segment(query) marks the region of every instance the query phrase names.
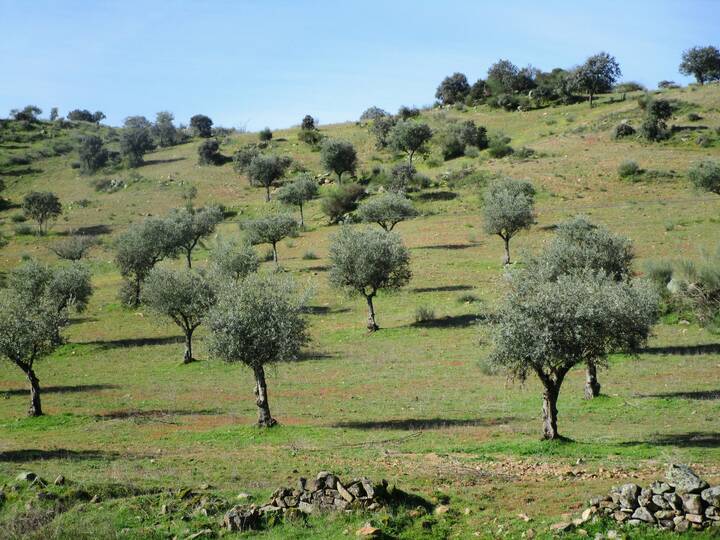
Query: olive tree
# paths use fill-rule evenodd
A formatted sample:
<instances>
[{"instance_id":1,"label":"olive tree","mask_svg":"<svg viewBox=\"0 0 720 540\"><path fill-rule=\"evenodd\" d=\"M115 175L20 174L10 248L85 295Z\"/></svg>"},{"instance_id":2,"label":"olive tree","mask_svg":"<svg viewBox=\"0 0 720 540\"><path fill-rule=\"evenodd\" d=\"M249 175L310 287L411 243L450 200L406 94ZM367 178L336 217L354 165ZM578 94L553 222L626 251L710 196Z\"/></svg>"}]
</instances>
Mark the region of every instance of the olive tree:
<instances>
[{"instance_id":1,"label":"olive tree","mask_svg":"<svg viewBox=\"0 0 720 540\"><path fill-rule=\"evenodd\" d=\"M179 133L173 122L174 118L173 114L167 111L161 111L156 114L156 119L153 128L153 132L158 142L158 145L163 148L172 146L178 143L180 139Z\"/></svg>"},{"instance_id":2,"label":"olive tree","mask_svg":"<svg viewBox=\"0 0 720 540\"><path fill-rule=\"evenodd\" d=\"M254 392L258 409L258 426L271 427L278 422L271 416L265 372L265 366L276 362L296 360L301 348L308 341L307 325L302 313L302 299L298 294L292 281L278 274L253 274L241 281L228 283L219 293L217 303L209 312L208 325L210 329L209 348L212 354L227 362L236 362L244 364L253 370L255 382Z\"/></svg>"},{"instance_id":3,"label":"olive tree","mask_svg":"<svg viewBox=\"0 0 720 540\"><path fill-rule=\"evenodd\" d=\"M713 46L706 46L704 47L694 47L682 53L682 61L679 67L680 73L688 76L692 75L701 86L707 81L720 80L720 50Z\"/></svg>"},{"instance_id":4,"label":"olive tree","mask_svg":"<svg viewBox=\"0 0 720 540\"><path fill-rule=\"evenodd\" d=\"M222 164L223 158L219 151L220 147L220 143L215 139L205 139L198 147L198 165L217 165Z\"/></svg>"},{"instance_id":5,"label":"olive tree","mask_svg":"<svg viewBox=\"0 0 720 540\"><path fill-rule=\"evenodd\" d=\"M370 133L376 138L376 148L381 149L387 147L390 142L390 134L393 128L397 123L397 118L386 113L385 115L376 116L372 118L372 122L369 128Z\"/></svg>"},{"instance_id":6,"label":"olive tree","mask_svg":"<svg viewBox=\"0 0 720 540\"><path fill-rule=\"evenodd\" d=\"M519 231L529 228L534 221L534 202L535 190L529 182L505 178L491 183L484 192L483 203L484 229L489 234L495 234L501 237L504 242L504 254L503 263L506 265L510 264L510 251L509 247L510 241Z\"/></svg>"},{"instance_id":7,"label":"olive tree","mask_svg":"<svg viewBox=\"0 0 720 540\"><path fill-rule=\"evenodd\" d=\"M42 411L39 380L34 370L35 362L50 354L58 345L56 338L60 328L64 323L64 316L56 311L45 298L38 301L29 301L13 290L0 291L0 356L21 369L27 378L30 385L30 406L27 414L32 417L42 416Z\"/></svg>"},{"instance_id":8,"label":"olive tree","mask_svg":"<svg viewBox=\"0 0 720 540\"><path fill-rule=\"evenodd\" d=\"M405 152L408 156L409 163L411 166L414 155L418 152L424 152L433 134L432 130L428 124L407 120L396 123L392 128L388 136L390 145L394 150Z\"/></svg>"},{"instance_id":9,"label":"olive tree","mask_svg":"<svg viewBox=\"0 0 720 540\"><path fill-rule=\"evenodd\" d=\"M97 242L92 237L76 234L55 243L48 248L61 259L72 261L80 261L86 254Z\"/></svg>"},{"instance_id":10,"label":"olive tree","mask_svg":"<svg viewBox=\"0 0 720 540\"><path fill-rule=\"evenodd\" d=\"M85 135L80 138L78 150L81 172L87 174L91 174L102 168L107 163L109 155L103 145L103 141L98 135Z\"/></svg>"},{"instance_id":11,"label":"olive tree","mask_svg":"<svg viewBox=\"0 0 720 540\"><path fill-rule=\"evenodd\" d=\"M371 199L360 206L359 211L360 218L365 222L376 223L382 227L387 232L392 231L396 224L402 221L416 217L418 214L411 201L403 195L390 192Z\"/></svg>"},{"instance_id":12,"label":"olive tree","mask_svg":"<svg viewBox=\"0 0 720 540\"><path fill-rule=\"evenodd\" d=\"M190 122L190 127L195 135L204 138L209 138L212 134L212 128L213 122L207 115L198 114L191 117Z\"/></svg>"},{"instance_id":13,"label":"olive tree","mask_svg":"<svg viewBox=\"0 0 720 540\"><path fill-rule=\"evenodd\" d=\"M411 278L410 255L397 233L390 233L376 229L356 229L349 226L343 226L340 231L332 238L329 253L331 264L329 276L331 285L345 291L351 295L359 294L365 298L368 306L368 316L367 329L372 332L379 329L376 319L373 300L379 290L392 290L400 288L407 284Z\"/></svg>"},{"instance_id":14,"label":"olive tree","mask_svg":"<svg viewBox=\"0 0 720 540\"><path fill-rule=\"evenodd\" d=\"M466 76L461 73L457 72L443 79L437 89L435 96L442 104L449 105L459 102L463 102L470 92L470 86Z\"/></svg>"},{"instance_id":15,"label":"olive tree","mask_svg":"<svg viewBox=\"0 0 720 540\"><path fill-rule=\"evenodd\" d=\"M555 236L540 256L531 260L528 266L536 276L549 280L556 280L559 276L584 271L600 273L616 281L628 281L631 276L631 265L634 257L632 243L628 238L613 233L602 226L593 224L583 217L576 217L559 225ZM595 359L588 357L586 369L585 398L591 399L599 395L601 386L598 380Z\"/></svg>"},{"instance_id":16,"label":"olive tree","mask_svg":"<svg viewBox=\"0 0 720 540\"><path fill-rule=\"evenodd\" d=\"M309 174L303 174L298 176L295 180L281 187L277 195L279 200L283 203L289 205L298 206L300 214L300 226L304 228L304 223L303 206L309 201L317 197L318 193L318 184Z\"/></svg>"},{"instance_id":17,"label":"olive tree","mask_svg":"<svg viewBox=\"0 0 720 540\"><path fill-rule=\"evenodd\" d=\"M219 239L214 249L210 252L209 261L209 266L211 275L218 278L229 278L237 281L258 270L259 266L259 260L254 249L249 241L244 241L240 243Z\"/></svg>"},{"instance_id":18,"label":"olive tree","mask_svg":"<svg viewBox=\"0 0 720 540\"><path fill-rule=\"evenodd\" d=\"M129 167L138 167L144 163L144 155L155 148L151 133L152 126L148 120L143 117L130 117L126 119L120 138L120 150Z\"/></svg>"},{"instance_id":19,"label":"olive tree","mask_svg":"<svg viewBox=\"0 0 720 540\"><path fill-rule=\"evenodd\" d=\"M605 92L609 92L622 73L619 64L614 57L605 52L601 52L590 57L580 66L574 71L574 84L577 89L588 94L590 107L593 107L593 99L596 94Z\"/></svg>"},{"instance_id":20,"label":"olive tree","mask_svg":"<svg viewBox=\"0 0 720 540\"><path fill-rule=\"evenodd\" d=\"M692 165L688 171L688 176L694 186L699 189L720 195L720 162L708 159L706 159Z\"/></svg>"},{"instance_id":21,"label":"olive tree","mask_svg":"<svg viewBox=\"0 0 720 540\"><path fill-rule=\"evenodd\" d=\"M142 300L152 311L169 318L182 330L185 338L185 350L182 363L187 364L194 361L192 345L192 337L194 332L205 319L215 300L215 294L210 283L204 276L189 269L178 270L156 267L149 272L144 286Z\"/></svg>"},{"instance_id":22,"label":"olive tree","mask_svg":"<svg viewBox=\"0 0 720 540\"><path fill-rule=\"evenodd\" d=\"M321 164L326 171L335 173L338 178L338 182L342 183L342 175L346 172L354 175L358 162L357 154L353 145L348 141L333 139L329 139L322 144L320 158Z\"/></svg>"},{"instance_id":23,"label":"olive tree","mask_svg":"<svg viewBox=\"0 0 720 540\"><path fill-rule=\"evenodd\" d=\"M169 220L153 217L132 225L122 234L118 237L115 243L116 252L115 261L125 279L120 295L124 304L134 308L140 304L142 285L148 274L156 264L165 258L176 256L179 248L179 239L176 228Z\"/></svg>"},{"instance_id":24,"label":"olive tree","mask_svg":"<svg viewBox=\"0 0 720 540\"><path fill-rule=\"evenodd\" d=\"M177 239L177 247L184 253L188 269L192 267L192 252L202 240L212 234L215 230L218 224L222 222L223 218L223 212L218 206L210 206L197 209L191 208L174 209L168 217L169 224L175 228L174 233Z\"/></svg>"},{"instance_id":25,"label":"olive tree","mask_svg":"<svg viewBox=\"0 0 720 540\"><path fill-rule=\"evenodd\" d=\"M246 172L251 184L251 185L264 187L266 191L266 201L270 201L270 188L284 175L289 163L286 159L272 155L265 155L259 154L251 159L248 166Z\"/></svg>"},{"instance_id":26,"label":"olive tree","mask_svg":"<svg viewBox=\"0 0 720 540\"><path fill-rule=\"evenodd\" d=\"M46 234L49 227L49 223L57 218L62 212L62 206L57 195L51 192L35 192L33 191L24 196L22 207L24 214L28 217L36 221L38 225L38 234Z\"/></svg>"},{"instance_id":27,"label":"olive tree","mask_svg":"<svg viewBox=\"0 0 720 540\"><path fill-rule=\"evenodd\" d=\"M293 217L287 214L278 213L247 221L241 224L241 228L246 231L250 243L254 245L267 243L271 244L273 252L273 260L278 267L279 263L277 248L277 243L288 236L293 235L297 231L298 223Z\"/></svg>"},{"instance_id":28,"label":"olive tree","mask_svg":"<svg viewBox=\"0 0 720 540\"><path fill-rule=\"evenodd\" d=\"M618 282L600 274L589 272L563 275L553 281L538 279L526 270L513 277L510 291L497 315L494 336L494 349L489 358L490 364L507 370L511 376L524 381L530 373L535 373L543 386L543 438L558 439L557 404L562 383L570 369L591 359L600 363L611 353L637 351L646 341L656 317L658 301L654 288L646 282Z\"/></svg>"}]
</instances>

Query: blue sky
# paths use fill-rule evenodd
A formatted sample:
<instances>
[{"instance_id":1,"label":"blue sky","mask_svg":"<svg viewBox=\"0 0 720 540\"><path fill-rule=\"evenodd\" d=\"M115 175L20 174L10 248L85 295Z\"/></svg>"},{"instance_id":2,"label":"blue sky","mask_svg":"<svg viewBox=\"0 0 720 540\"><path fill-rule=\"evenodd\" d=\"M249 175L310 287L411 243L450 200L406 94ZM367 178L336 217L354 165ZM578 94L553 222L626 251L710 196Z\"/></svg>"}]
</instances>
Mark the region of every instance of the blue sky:
<instances>
[{"instance_id":1,"label":"blue sky","mask_svg":"<svg viewBox=\"0 0 720 540\"><path fill-rule=\"evenodd\" d=\"M488 66L501 57L521 66L532 64L545 70L576 65L595 52L607 50L620 61L624 80L635 80L652 87L661 79L689 82L676 71L682 51L694 45L719 44L720 0L529 1L317 0L268 0L204 1L0 0L0 115L5 116L10 109L32 103L47 111L57 105L62 115L74 107L105 111L110 124L120 124L125 116L140 114L152 118L158 110L170 110L181 123L196 113L208 114L217 125L278 128L296 124L307 113L326 123L356 119L364 109L373 104L394 111L401 105L431 104L439 80L455 71L465 72L471 81L485 76Z\"/></svg>"}]
</instances>

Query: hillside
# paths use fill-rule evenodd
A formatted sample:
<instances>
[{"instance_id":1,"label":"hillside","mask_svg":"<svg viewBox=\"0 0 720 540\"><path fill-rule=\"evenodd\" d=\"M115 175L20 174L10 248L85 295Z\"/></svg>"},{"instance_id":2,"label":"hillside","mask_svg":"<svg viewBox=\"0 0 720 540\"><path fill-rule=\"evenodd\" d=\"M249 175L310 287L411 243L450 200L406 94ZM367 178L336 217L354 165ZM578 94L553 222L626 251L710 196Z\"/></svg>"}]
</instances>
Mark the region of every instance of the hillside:
<instances>
[{"instance_id":1,"label":"hillside","mask_svg":"<svg viewBox=\"0 0 720 540\"><path fill-rule=\"evenodd\" d=\"M390 516L387 527L400 537L518 537L532 527L539 539L565 513L630 477L646 483L660 477L667 461L691 462L709 481L720 482L719 391L720 347L717 336L694 322L666 316L656 327L647 349L637 358L615 355L601 375L604 395L592 401L583 400L583 370L574 368L563 387L559 405L562 433L572 442L540 442L540 386L534 379L521 384L481 370L480 361L490 351L488 318L505 290L501 240L483 233L479 194L486 181L499 175L529 180L537 189L537 223L512 241L514 259L539 251L559 222L580 213L633 240L638 275L646 260L693 258L718 248L720 197L694 191L685 175L690 165L704 158L720 158L720 85L662 91L662 97L678 101L671 124L681 127L668 142L648 143L633 137L614 141L611 131L623 119L638 127L642 114L634 94L602 96L591 110L586 103L513 113L481 107L422 111L421 118L438 131L452 119L469 120L510 137L512 147L535 150L529 157L488 158L486 151L443 162L434 142L428 159L416 159L417 170L431 179L431 187L409 194L421 215L396 227L412 254L412 282L395 294L379 294L376 304L381 331L369 335L365 329L366 307L362 298L348 298L328 286L328 242L339 226L329 226L317 199L305 209L306 230L279 246L282 267L314 292L308 316L312 341L299 362L276 365L269 374L270 400L280 425L266 432L255 427L252 372L208 357L201 325L196 343L198 362L181 366L182 346L178 327L145 311L123 308L117 297L122 278L113 262L112 240L130 224L183 205L182 193L190 184L198 188L197 204L222 203L228 217L219 228L220 237L240 237L239 222L265 212L264 189L254 187L228 163L218 166L197 165L198 140L146 154L144 166L85 176L72 167L77 152L68 149L80 132L99 132L114 145L115 129L87 124L55 132L44 122L21 141L0 140L0 175L6 183L0 230L9 241L0 251L0 270L7 272L28 256L57 263L48 246L74 231L95 236L99 242L88 258L95 290L87 311L74 317L64 333L67 343L38 365L46 417L23 418L28 398L24 374L7 363L0 384L0 484L9 484L24 469L51 479L59 474L108 496L57 516L45 531L127 531L123 538L185 537L208 526L217 531L217 516L160 514L166 495L152 494L152 489L210 486L211 494L235 504L237 494L246 491L262 501L277 487L325 469L344 476L383 478L434 503L449 501L451 512L428 518ZM350 140L359 152L359 176L371 178L374 167L388 168L406 158L377 148L366 124L319 125L323 136ZM22 196L31 191L52 191L59 196L65 211L47 236L17 233ZM262 532L263 537L337 538L349 535L374 516L313 517L305 527L285 525ZM316 174L322 173L318 151L298 140L298 128L274 132L269 150ZM258 134L233 133L222 139L220 152L228 157ZM618 166L626 160L635 160L646 172L634 181L618 178ZM96 191L92 183L104 178L121 180L126 187L112 193ZM0 525L23 511L25 498L0 508ZM214 237L194 254L198 269L205 267ZM414 315L421 306L434 313L432 320L418 325ZM29 154L34 158L28 164L11 157ZM2 135L19 127L6 123ZM182 259L161 263L181 267ZM702 119L689 121L690 111ZM379 189L370 179L368 191Z\"/></svg>"}]
</instances>

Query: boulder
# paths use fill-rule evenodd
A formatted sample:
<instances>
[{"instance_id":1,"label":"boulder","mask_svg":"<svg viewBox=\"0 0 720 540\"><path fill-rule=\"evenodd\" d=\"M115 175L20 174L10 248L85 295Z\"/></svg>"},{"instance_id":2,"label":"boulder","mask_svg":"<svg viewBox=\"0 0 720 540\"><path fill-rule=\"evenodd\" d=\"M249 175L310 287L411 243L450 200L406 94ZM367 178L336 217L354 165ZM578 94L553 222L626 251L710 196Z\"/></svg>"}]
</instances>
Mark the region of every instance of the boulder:
<instances>
[{"instance_id":1,"label":"boulder","mask_svg":"<svg viewBox=\"0 0 720 540\"><path fill-rule=\"evenodd\" d=\"M655 518L649 510L644 507L638 507L632 515L631 520L639 520L648 523L655 523Z\"/></svg>"},{"instance_id":2,"label":"boulder","mask_svg":"<svg viewBox=\"0 0 720 540\"><path fill-rule=\"evenodd\" d=\"M27 482L29 483L34 481L39 478L38 477L35 473L27 471L25 472L21 472L16 478L17 481L23 482Z\"/></svg>"},{"instance_id":3,"label":"boulder","mask_svg":"<svg viewBox=\"0 0 720 540\"><path fill-rule=\"evenodd\" d=\"M699 493L708 488L708 484L697 476L689 466L680 464L671 464L668 469L666 475L666 479L668 484L675 489L678 494Z\"/></svg>"},{"instance_id":4,"label":"boulder","mask_svg":"<svg viewBox=\"0 0 720 540\"><path fill-rule=\"evenodd\" d=\"M627 508L633 509L638 507L638 498L641 490L639 486L635 484L629 483L620 487L619 494L619 502L622 507Z\"/></svg>"},{"instance_id":5,"label":"boulder","mask_svg":"<svg viewBox=\"0 0 720 540\"><path fill-rule=\"evenodd\" d=\"M720 486L716 486L703 490L701 494L702 499L710 505L716 507L720 507Z\"/></svg>"},{"instance_id":6,"label":"boulder","mask_svg":"<svg viewBox=\"0 0 720 540\"><path fill-rule=\"evenodd\" d=\"M225 515L223 521L223 526L229 531L236 531L240 532L259 529L261 524L261 513L254 505L249 507L237 506L228 511Z\"/></svg>"},{"instance_id":7,"label":"boulder","mask_svg":"<svg viewBox=\"0 0 720 540\"><path fill-rule=\"evenodd\" d=\"M672 491L672 487L668 484L660 481L656 481L651 484L650 489L654 495L662 495Z\"/></svg>"},{"instance_id":8,"label":"boulder","mask_svg":"<svg viewBox=\"0 0 720 540\"><path fill-rule=\"evenodd\" d=\"M366 523L364 526L356 531L356 536L363 538L379 538L382 536L382 532L379 528L373 527L370 523Z\"/></svg>"},{"instance_id":9,"label":"boulder","mask_svg":"<svg viewBox=\"0 0 720 540\"><path fill-rule=\"evenodd\" d=\"M703 515L689 513L685 515L685 519L689 522L695 524L702 524L704 520L704 519Z\"/></svg>"},{"instance_id":10,"label":"boulder","mask_svg":"<svg viewBox=\"0 0 720 540\"><path fill-rule=\"evenodd\" d=\"M683 507L687 513L692 514L702 514L704 509L704 502L700 495L696 494L685 494L681 496L683 503Z\"/></svg>"}]
</instances>

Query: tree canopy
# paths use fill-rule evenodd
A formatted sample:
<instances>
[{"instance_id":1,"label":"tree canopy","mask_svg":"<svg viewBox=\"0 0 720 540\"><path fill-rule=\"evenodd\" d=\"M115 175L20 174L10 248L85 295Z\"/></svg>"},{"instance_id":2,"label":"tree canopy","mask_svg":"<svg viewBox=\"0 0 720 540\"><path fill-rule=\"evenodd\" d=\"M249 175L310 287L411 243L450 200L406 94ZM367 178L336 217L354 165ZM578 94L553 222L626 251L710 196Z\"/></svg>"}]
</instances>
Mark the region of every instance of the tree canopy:
<instances>
[{"instance_id":1,"label":"tree canopy","mask_svg":"<svg viewBox=\"0 0 720 540\"><path fill-rule=\"evenodd\" d=\"M34 191L24 195L22 207L25 215L38 223L38 233L43 234L47 233L50 222L56 219L62 212L62 205L57 195L51 192L36 192Z\"/></svg>"},{"instance_id":2,"label":"tree canopy","mask_svg":"<svg viewBox=\"0 0 720 540\"><path fill-rule=\"evenodd\" d=\"M171 226L175 227L174 233L177 240L177 245L180 250L184 252L188 269L192 267L192 253L195 248L202 239L207 237L214 232L218 224L223 221L223 212L218 206L210 206L197 209L189 208L177 209L171 212L168 218Z\"/></svg>"},{"instance_id":3,"label":"tree canopy","mask_svg":"<svg viewBox=\"0 0 720 540\"><path fill-rule=\"evenodd\" d=\"M450 105L459 102L463 102L470 92L470 87L467 78L464 74L457 72L443 79L438 87L435 96L440 102L446 105Z\"/></svg>"},{"instance_id":4,"label":"tree canopy","mask_svg":"<svg viewBox=\"0 0 720 540\"><path fill-rule=\"evenodd\" d=\"M266 191L266 201L270 201L270 189L279 179L283 177L289 165L288 160L282 158L274 155L268 155L258 154L250 160L246 170L247 175L252 185L264 187Z\"/></svg>"},{"instance_id":5,"label":"tree canopy","mask_svg":"<svg viewBox=\"0 0 720 540\"><path fill-rule=\"evenodd\" d=\"M396 224L415 217L419 214L409 199L401 194L393 193L387 193L371 199L361 205L359 211L359 215L363 221L380 225L386 231L392 231Z\"/></svg>"},{"instance_id":6,"label":"tree canopy","mask_svg":"<svg viewBox=\"0 0 720 540\"><path fill-rule=\"evenodd\" d=\"M574 71L574 83L577 89L588 94L590 107L593 107L593 99L596 94L611 91L612 87L622 74L619 64L614 57L605 52L601 52L590 57L580 66Z\"/></svg>"},{"instance_id":7,"label":"tree canopy","mask_svg":"<svg viewBox=\"0 0 720 540\"><path fill-rule=\"evenodd\" d=\"M320 160L323 167L326 171L335 173L338 178L338 182L342 182L342 175L347 172L351 174L354 174L358 164L358 160L356 151L353 145L348 141L333 139L329 139L324 142L321 149Z\"/></svg>"},{"instance_id":8,"label":"tree canopy","mask_svg":"<svg viewBox=\"0 0 720 540\"><path fill-rule=\"evenodd\" d=\"M394 125L390 131L389 136L390 145L396 150L404 152L408 155L410 165L416 152L425 152L427 143L431 140L433 134L432 130L428 124L414 121L405 120L401 121Z\"/></svg>"},{"instance_id":9,"label":"tree canopy","mask_svg":"<svg viewBox=\"0 0 720 540\"><path fill-rule=\"evenodd\" d=\"M293 181L282 186L277 194L278 198L282 203L299 207L300 217L300 226L304 228L304 218L303 207L309 201L317 197L319 189L316 181L309 174L300 174Z\"/></svg>"},{"instance_id":10,"label":"tree canopy","mask_svg":"<svg viewBox=\"0 0 720 540\"><path fill-rule=\"evenodd\" d=\"M684 51L682 55L682 60L679 69L681 74L694 76L697 82L702 85L706 82L720 80L720 50L713 46L697 46Z\"/></svg>"},{"instance_id":11,"label":"tree canopy","mask_svg":"<svg viewBox=\"0 0 720 540\"><path fill-rule=\"evenodd\" d=\"M519 231L529 228L534 221L534 202L535 190L529 182L505 178L491 183L486 189L483 196L483 206L484 228L487 233L500 236L504 240L505 253L503 261L506 265L510 263L510 256L509 245L510 241Z\"/></svg>"},{"instance_id":12,"label":"tree canopy","mask_svg":"<svg viewBox=\"0 0 720 540\"><path fill-rule=\"evenodd\" d=\"M289 214L279 213L269 215L255 219L248 220L241 224L241 228L246 231L249 241L254 245L267 243L271 244L273 252L273 259L277 266L279 262L277 248L277 243L296 232L299 223Z\"/></svg>"}]
</instances>

